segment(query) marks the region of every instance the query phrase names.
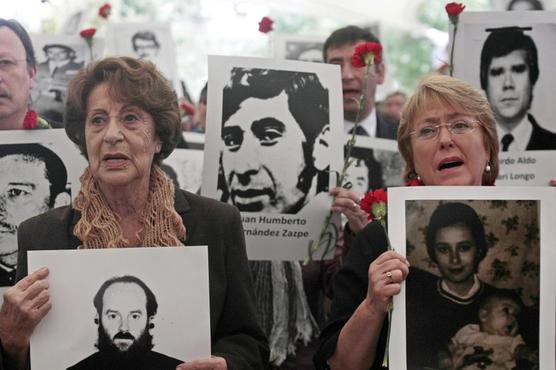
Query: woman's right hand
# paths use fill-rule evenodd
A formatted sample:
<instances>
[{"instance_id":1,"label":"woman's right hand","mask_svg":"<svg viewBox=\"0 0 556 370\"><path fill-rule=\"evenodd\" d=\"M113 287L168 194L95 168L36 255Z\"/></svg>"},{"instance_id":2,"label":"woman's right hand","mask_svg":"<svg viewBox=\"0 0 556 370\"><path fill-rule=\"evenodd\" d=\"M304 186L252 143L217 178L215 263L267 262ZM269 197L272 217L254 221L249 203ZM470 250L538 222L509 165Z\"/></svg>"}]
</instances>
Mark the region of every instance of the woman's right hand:
<instances>
[{"instance_id":1,"label":"woman's right hand","mask_svg":"<svg viewBox=\"0 0 556 370\"><path fill-rule=\"evenodd\" d=\"M356 233L363 229L367 224L369 222L367 213L360 208L359 203L361 195L349 189L341 187L335 187L330 190L330 194L335 196L331 209L334 212L341 212L347 217L349 226L352 231Z\"/></svg>"},{"instance_id":2,"label":"woman's right hand","mask_svg":"<svg viewBox=\"0 0 556 370\"><path fill-rule=\"evenodd\" d=\"M387 251L383 253L370 264L368 272L368 278L369 282L366 300L376 312L380 312L387 313L392 297L400 292L401 288L401 284L406 278L409 272L409 263L405 257L394 251Z\"/></svg>"},{"instance_id":3,"label":"woman's right hand","mask_svg":"<svg viewBox=\"0 0 556 370\"><path fill-rule=\"evenodd\" d=\"M51 309L51 305L48 281L46 279L49 272L47 268L43 267L24 278L4 292L4 300L0 312L0 340L5 351L11 356L13 360L21 360L21 357L26 355L27 350L32 332L36 326L49 311Z\"/></svg>"}]
</instances>

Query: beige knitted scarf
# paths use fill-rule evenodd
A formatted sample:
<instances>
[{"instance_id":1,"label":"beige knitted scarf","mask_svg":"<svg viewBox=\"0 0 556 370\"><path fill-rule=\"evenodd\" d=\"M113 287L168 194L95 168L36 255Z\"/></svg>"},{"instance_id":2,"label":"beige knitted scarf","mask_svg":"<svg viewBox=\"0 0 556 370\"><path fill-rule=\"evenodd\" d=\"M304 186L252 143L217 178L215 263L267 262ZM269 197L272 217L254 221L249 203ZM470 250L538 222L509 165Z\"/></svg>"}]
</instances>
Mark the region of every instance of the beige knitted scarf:
<instances>
[{"instance_id":1,"label":"beige knitted scarf","mask_svg":"<svg viewBox=\"0 0 556 370\"><path fill-rule=\"evenodd\" d=\"M99 188L89 168L87 168L81 177L81 189L73 203L73 208L81 212L81 217L74 229L74 234L82 243L82 248L112 248L129 247L131 243L124 237L119 221L119 216L112 211ZM139 216L142 221L142 229L138 234L139 246L149 247L158 246L180 246L186 235L186 230L181 218L174 208L174 187L172 182L157 165L153 165L149 185L149 192L146 206Z\"/></svg>"}]
</instances>

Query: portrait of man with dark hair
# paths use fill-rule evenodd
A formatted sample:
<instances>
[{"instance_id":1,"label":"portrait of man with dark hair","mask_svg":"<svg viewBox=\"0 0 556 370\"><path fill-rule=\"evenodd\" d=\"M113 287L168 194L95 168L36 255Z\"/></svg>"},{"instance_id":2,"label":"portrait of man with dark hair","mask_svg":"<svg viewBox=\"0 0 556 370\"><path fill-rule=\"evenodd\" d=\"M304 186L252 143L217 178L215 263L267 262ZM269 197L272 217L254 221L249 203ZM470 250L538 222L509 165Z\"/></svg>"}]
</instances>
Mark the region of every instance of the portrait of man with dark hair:
<instances>
[{"instance_id":1,"label":"portrait of man with dark hair","mask_svg":"<svg viewBox=\"0 0 556 370\"><path fill-rule=\"evenodd\" d=\"M231 78L223 90L223 97L220 163L218 186L222 201L234 204L241 212L259 212L296 214L314 195L327 190L329 181L326 163L315 166L314 152L329 146L325 138L329 122L329 94L315 73L265 69L234 67L231 72Z\"/></svg>"},{"instance_id":2,"label":"portrait of man with dark hair","mask_svg":"<svg viewBox=\"0 0 556 370\"><path fill-rule=\"evenodd\" d=\"M154 32L147 30L139 31L134 34L131 39L132 45L134 51L137 55L137 57L147 59L151 61L157 57L160 49L160 45Z\"/></svg>"},{"instance_id":3,"label":"portrait of man with dark hair","mask_svg":"<svg viewBox=\"0 0 556 370\"><path fill-rule=\"evenodd\" d=\"M93 303L96 310L96 315L94 321L98 326L98 338L95 347L99 350L66 370L91 370L95 369L112 370L174 370L182 361L154 351L153 336L150 331L154 328L154 319L157 313L158 305L156 297L152 290L139 278L129 275L114 277L104 282L94 296Z\"/></svg>"},{"instance_id":4,"label":"portrait of man with dark hair","mask_svg":"<svg viewBox=\"0 0 556 370\"><path fill-rule=\"evenodd\" d=\"M63 106L65 102L67 87L72 78L76 75L80 68L84 65L84 61L78 61L78 57L75 48L70 45L58 43L50 43L43 46L44 60L37 65L37 87L34 93L34 104L41 115L54 127L62 127L63 116Z\"/></svg>"},{"instance_id":5,"label":"portrait of man with dark hair","mask_svg":"<svg viewBox=\"0 0 556 370\"><path fill-rule=\"evenodd\" d=\"M66 167L60 158L51 150L42 145L33 143L34 144L0 144L0 286L10 286L14 284L16 271L18 246L17 239L17 230L20 223L28 218L45 212L51 208L68 204L71 196L66 192L67 174Z\"/></svg>"},{"instance_id":6,"label":"portrait of man with dark hair","mask_svg":"<svg viewBox=\"0 0 556 370\"><path fill-rule=\"evenodd\" d=\"M556 149L556 134L543 127L542 123L537 122L530 110L533 99L533 91L540 74L537 48L533 39L527 33L532 28L508 27L485 29L489 34L482 48L480 59L480 83L487 96L496 118L501 151L550 150Z\"/></svg>"},{"instance_id":7,"label":"portrait of man with dark hair","mask_svg":"<svg viewBox=\"0 0 556 370\"><path fill-rule=\"evenodd\" d=\"M294 41L288 41L285 46L286 48L286 59L296 60L310 62L323 62L322 55L322 50L323 42Z\"/></svg>"}]
</instances>

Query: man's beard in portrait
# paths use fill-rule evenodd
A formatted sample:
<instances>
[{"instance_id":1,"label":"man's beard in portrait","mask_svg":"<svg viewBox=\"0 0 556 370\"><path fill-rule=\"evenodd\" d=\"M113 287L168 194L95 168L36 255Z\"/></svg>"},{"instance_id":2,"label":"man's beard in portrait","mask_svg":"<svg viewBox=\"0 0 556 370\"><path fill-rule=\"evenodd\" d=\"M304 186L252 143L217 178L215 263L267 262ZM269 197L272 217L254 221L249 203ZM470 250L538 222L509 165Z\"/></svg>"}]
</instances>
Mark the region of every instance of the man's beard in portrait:
<instances>
[{"instance_id":1,"label":"man's beard in portrait","mask_svg":"<svg viewBox=\"0 0 556 370\"><path fill-rule=\"evenodd\" d=\"M96 346L103 357L110 360L108 363L118 365L113 368L122 369L137 369L144 365L144 359L153 347L152 341L153 337L146 328L139 338L133 337L130 333L124 332L118 332L112 340L107 334L100 324L98 330L98 341ZM121 350L114 344L113 339L128 339L134 341L127 350Z\"/></svg>"}]
</instances>

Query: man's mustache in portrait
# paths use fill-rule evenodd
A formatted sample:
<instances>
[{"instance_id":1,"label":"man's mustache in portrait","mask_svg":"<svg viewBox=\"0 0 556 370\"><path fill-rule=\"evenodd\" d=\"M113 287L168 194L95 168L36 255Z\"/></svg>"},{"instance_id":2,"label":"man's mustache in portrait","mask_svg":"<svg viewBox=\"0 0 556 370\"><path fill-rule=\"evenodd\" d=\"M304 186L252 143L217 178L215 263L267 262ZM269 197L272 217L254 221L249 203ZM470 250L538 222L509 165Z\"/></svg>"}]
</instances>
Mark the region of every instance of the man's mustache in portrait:
<instances>
[{"instance_id":1,"label":"man's mustache in portrait","mask_svg":"<svg viewBox=\"0 0 556 370\"><path fill-rule=\"evenodd\" d=\"M144 357L153 347L152 341L153 337L146 328L143 334L138 338L136 338L131 334L127 332L118 332L112 339L108 336L100 324L98 330L98 340L96 346L103 355L111 357L115 363L123 363L128 364L137 362L138 366ZM132 345L125 351L120 350L114 343L115 339L129 340L133 341Z\"/></svg>"},{"instance_id":2,"label":"man's mustache in portrait","mask_svg":"<svg viewBox=\"0 0 556 370\"><path fill-rule=\"evenodd\" d=\"M17 230L17 227L8 223L4 222L5 221L0 220L0 232L6 233L15 234Z\"/></svg>"}]
</instances>

